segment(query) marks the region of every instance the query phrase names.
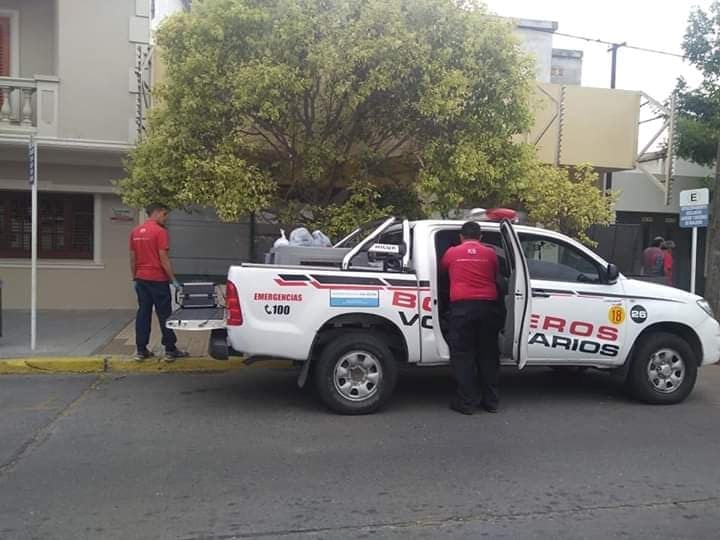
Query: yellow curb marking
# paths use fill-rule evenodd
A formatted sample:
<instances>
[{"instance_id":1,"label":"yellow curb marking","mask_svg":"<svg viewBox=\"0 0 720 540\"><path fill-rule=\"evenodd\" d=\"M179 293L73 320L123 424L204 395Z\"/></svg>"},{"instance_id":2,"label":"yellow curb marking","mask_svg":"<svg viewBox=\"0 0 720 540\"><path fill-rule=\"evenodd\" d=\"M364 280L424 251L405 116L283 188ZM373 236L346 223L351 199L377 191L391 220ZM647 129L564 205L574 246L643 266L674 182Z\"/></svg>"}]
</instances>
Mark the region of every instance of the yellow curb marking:
<instances>
[{"instance_id":1,"label":"yellow curb marking","mask_svg":"<svg viewBox=\"0 0 720 540\"><path fill-rule=\"evenodd\" d=\"M173 362L166 362L158 359L141 362L125 357L36 357L30 358L0 359L0 374L61 373L174 373L191 372L219 372L251 368L272 369L287 369L292 367L292 362L284 360L268 360L246 365L243 358L235 358L225 361L212 359L207 357L179 359Z\"/></svg>"}]
</instances>

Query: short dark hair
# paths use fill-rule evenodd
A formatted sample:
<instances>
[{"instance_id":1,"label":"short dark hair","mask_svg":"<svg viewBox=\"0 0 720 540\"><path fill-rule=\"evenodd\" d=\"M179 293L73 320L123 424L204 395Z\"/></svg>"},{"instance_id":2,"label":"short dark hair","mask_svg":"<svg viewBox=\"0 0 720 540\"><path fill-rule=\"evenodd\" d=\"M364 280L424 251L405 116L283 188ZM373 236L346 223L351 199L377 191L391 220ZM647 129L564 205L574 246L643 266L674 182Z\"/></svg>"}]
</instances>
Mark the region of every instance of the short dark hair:
<instances>
[{"instance_id":1,"label":"short dark hair","mask_svg":"<svg viewBox=\"0 0 720 540\"><path fill-rule=\"evenodd\" d=\"M661 247L664 242L665 241L663 237L657 236L659 237L655 237L652 244L653 247Z\"/></svg>"},{"instance_id":2,"label":"short dark hair","mask_svg":"<svg viewBox=\"0 0 720 540\"><path fill-rule=\"evenodd\" d=\"M146 206L145 210L147 215L150 216L157 211L162 211L160 210L169 211L169 207L162 203L157 202L153 202Z\"/></svg>"},{"instance_id":3,"label":"short dark hair","mask_svg":"<svg viewBox=\"0 0 720 540\"><path fill-rule=\"evenodd\" d=\"M466 238L478 240L481 238L482 230L478 223L473 221L469 221L464 223L462 227L460 232L463 237Z\"/></svg>"}]
</instances>

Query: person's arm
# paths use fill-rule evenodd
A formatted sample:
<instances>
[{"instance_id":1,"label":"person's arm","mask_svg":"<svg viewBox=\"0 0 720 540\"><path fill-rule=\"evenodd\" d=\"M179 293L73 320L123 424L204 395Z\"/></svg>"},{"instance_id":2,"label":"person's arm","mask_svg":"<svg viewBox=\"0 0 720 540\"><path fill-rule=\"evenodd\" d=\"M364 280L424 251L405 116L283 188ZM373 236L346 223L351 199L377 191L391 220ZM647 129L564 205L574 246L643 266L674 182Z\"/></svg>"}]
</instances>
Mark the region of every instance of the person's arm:
<instances>
[{"instance_id":1,"label":"person's arm","mask_svg":"<svg viewBox=\"0 0 720 540\"><path fill-rule=\"evenodd\" d=\"M159 254L160 264L171 282L178 284L177 280L174 274L171 262L169 258L168 250L164 250L160 249Z\"/></svg>"},{"instance_id":2,"label":"person's arm","mask_svg":"<svg viewBox=\"0 0 720 540\"><path fill-rule=\"evenodd\" d=\"M133 244L132 231L129 238L128 246L129 252L129 258L131 274L131 280L135 281L136 269L136 256L133 248Z\"/></svg>"},{"instance_id":3,"label":"person's arm","mask_svg":"<svg viewBox=\"0 0 720 540\"><path fill-rule=\"evenodd\" d=\"M136 257L135 252L131 249L129 253L131 275L131 280L135 280L136 272Z\"/></svg>"},{"instance_id":4,"label":"person's arm","mask_svg":"<svg viewBox=\"0 0 720 540\"><path fill-rule=\"evenodd\" d=\"M664 275L666 276L666 280L668 284L673 284L673 278L672 274L673 268L673 261L671 253L666 253L664 257L663 264Z\"/></svg>"},{"instance_id":5,"label":"person's arm","mask_svg":"<svg viewBox=\"0 0 720 540\"><path fill-rule=\"evenodd\" d=\"M174 284L176 288L181 287L175 276L169 256L170 243L169 242L169 236L166 229L162 228L158 237L158 253L161 266L169 280Z\"/></svg>"},{"instance_id":6,"label":"person's arm","mask_svg":"<svg viewBox=\"0 0 720 540\"><path fill-rule=\"evenodd\" d=\"M449 255L452 248L453 247L451 247L446 250L441 259L440 268L441 272L446 272L449 270L450 260Z\"/></svg>"},{"instance_id":7,"label":"person's arm","mask_svg":"<svg viewBox=\"0 0 720 540\"><path fill-rule=\"evenodd\" d=\"M507 292L507 282L506 278L502 274L499 262L499 258L496 253L494 253L495 257L495 281L499 298L503 299Z\"/></svg>"}]
</instances>

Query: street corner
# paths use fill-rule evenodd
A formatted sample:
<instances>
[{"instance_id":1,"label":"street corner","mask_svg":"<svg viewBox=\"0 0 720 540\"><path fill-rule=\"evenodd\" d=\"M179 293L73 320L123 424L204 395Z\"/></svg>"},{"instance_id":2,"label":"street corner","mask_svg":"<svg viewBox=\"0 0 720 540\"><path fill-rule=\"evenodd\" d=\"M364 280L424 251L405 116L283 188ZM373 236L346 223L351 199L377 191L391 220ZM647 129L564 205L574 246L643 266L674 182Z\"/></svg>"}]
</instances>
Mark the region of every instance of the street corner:
<instances>
[{"instance_id":1,"label":"street corner","mask_svg":"<svg viewBox=\"0 0 720 540\"><path fill-rule=\"evenodd\" d=\"M0 359L0 375L19 374L62 373L97 373L105 371L105 359L101 357L33 357L29 358L18 358Z\"/></svg>"}]
</instances>

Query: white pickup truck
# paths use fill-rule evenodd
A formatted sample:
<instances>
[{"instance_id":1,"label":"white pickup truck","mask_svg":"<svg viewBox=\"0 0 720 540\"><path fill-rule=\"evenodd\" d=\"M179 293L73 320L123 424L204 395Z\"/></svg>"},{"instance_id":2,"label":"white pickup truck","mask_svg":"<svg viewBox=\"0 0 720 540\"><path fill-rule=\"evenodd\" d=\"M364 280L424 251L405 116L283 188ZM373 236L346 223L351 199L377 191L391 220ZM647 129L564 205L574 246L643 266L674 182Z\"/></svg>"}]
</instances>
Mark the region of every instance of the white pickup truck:
<instances>
[{"instance_id":1,"label":"white pickup truck","mask_svg":"<svg viewBox=\"0 0 720 540\"><path fill-rule=\"evenodd\" d=\"M436 366L450 363L445 316L449 303L447 278L438 271L443 251L459 241L460 221L429 220L410 222L390 218L358 230L309 264L300 257L295 265L245 264L230 267L227 281L224 320L193 321L191 314L177 314L172 324L179 329L212 329L210 352L217 360L240 354L251 361L266 358L290 359L302 364L298 384L302 385L311 376L324 403L335 412L349 414L372 413L391 398L401 364ZM720 360L720 327L704 299L675 288L625 278L617 269L581 244L561 234L538 228L515 225L505 218L500 221L480 221L484 242L495 247L508 285L505 300L507 316L500 338L503 364L518 366L589 367L613 371L624 379L635 398L649 403L670 404L683 401L694 387L699 367Z\"/></svg>"}]
</instances>

